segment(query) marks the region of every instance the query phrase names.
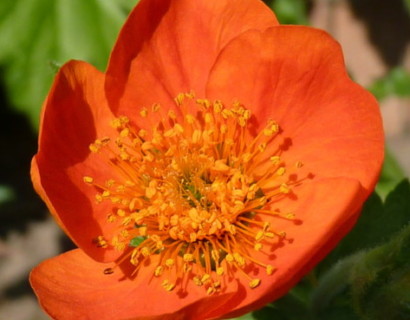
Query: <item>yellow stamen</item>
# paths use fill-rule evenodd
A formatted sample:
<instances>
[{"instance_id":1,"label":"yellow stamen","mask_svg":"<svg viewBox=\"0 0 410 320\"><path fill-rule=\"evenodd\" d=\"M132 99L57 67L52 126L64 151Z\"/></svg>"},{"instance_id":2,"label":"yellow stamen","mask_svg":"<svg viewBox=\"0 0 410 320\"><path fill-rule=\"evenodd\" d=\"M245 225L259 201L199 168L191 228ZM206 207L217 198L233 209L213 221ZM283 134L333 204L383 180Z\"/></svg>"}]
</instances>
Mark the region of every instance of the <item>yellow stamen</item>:
<instances>
[{"instance_id":1,"label":"yellow stamen","mask_svg":"<svg viewBox=\"0 0 410 320\"><path fill-rule=\"evenodd\" d=\"M260 285L261 281L260 279L254 279L250 281L249 284L249 285L251 288L255 288Z\"/></svg>"},{"instance_id":2,"label":"yellow stamen","mask_svg":"<svg viewBox=\"0 0 410 320\"><path fill-rule=\"evenodd\" d=\"M290 169L281 159L282 153L276 140L281 134L278 124L271 120L256 134L251 126L252 113L237 101L227 108L222 102L199 99L192 92L178 95L175 99L176 108L165 113L158 103L139 111L142 123L157 124L145 129L134 127L127 117L122 116L112 121L111 126L119 133L115 139L104 138L95 140L89 147L94 156L104 158L113 172L114 179L98 182L98 177L84 176L83 181L96 189L96 202L109 201L113 207L106 220L118 228L109 241L99 235L93 242L102 249L110 246L124 253L116 265L129 261L135 268L133 274L153 260L149 257L159 256L157 265L152 268L155 277L161 278L162 287L168 292L186 281L191 281L200 286L210 295L222 290L225 282L223 278L234 274L246 280L252 289L260 285L262 279L252 279L244 270L248 267L262 267L270 276L276 267L254 258L253 253L270 253L269 248L278 241L282 241L287 234L274 230L274 219L286 219L291 221L295 218L293 213L282 214L267 206L290 193L298 183L291 179L290 175L303 165L299 161ZM112 273L113 269L107 268L104 273ZM158 123L158 113L163 117Z\"/></svg>"}]
</instances>

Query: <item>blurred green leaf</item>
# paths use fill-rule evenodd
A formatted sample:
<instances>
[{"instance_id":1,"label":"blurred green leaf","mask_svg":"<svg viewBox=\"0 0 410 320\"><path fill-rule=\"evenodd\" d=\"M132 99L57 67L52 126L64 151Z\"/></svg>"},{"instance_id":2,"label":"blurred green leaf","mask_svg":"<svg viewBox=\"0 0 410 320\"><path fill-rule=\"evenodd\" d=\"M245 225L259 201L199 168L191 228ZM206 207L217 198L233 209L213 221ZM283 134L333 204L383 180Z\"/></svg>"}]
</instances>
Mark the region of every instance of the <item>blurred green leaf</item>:
<instances>
[{"instance_id":1,"label":"blurred green leaf","mask_svg":"<svg viewBox=\"0 0 410 320\"><path fill-rule=\"evenodd\" d=\"M317 316L316 320L360 320L359 316L357 315L356 314L352 308L349 303L350 303L347 299L343 299L343 303L339 303L340 305L333 304L331 308L324 310L321 314Z\"/></svg>"},{"instance_id":2,"label":"blurred green leaf","mask_svg":"<svg viewBox=\"0 0 410 320\"><path fill-rule=\"evenodd\" d=\"M369 249L378 245L389 239L394 234L400 230L405 225L410 222L410 184L408 180L403 180L387 197L384 204L379 196L375 193L371 195L364 205L364 206L358 221L354 228L326 258L320 265L321 269L326 269L341 259L360 250Z\"/></svg>"},{"instance_id":3,"label":"blurred green leaf","mask_svg":"<svg viewBox=\"0 0 410 320\"><path fill-rule=\"evenodd\" d=\"M401 320L410 319L410 184L408 180L404 180L389 194L383 204L380 198L374 193L364 205L363 211L356 226L342 241L337 248L325 260L320 266L322 268L317 285L313 290L311 296L311 306L313 314L319 319L328 320L344 319L349 320L357 319L374 320L390 319ZM342 316L334 318L335 313Z\"/></svg>"},{"instance_id":4,"label":"blurred green leaf","mask_svg":"<svg viewBox=\"0 0 410 320\"><path fill-rule=\"evenodd\" d=\"M371 85L369 89L375 96L379 100L383 99L391 95L402 97L410 96L410 72L406 70L402 67L393 68L386 76L377 80Z\"/></svg>"},{"instance_id":5,"label":"blurred green leaf","mask_svg":"<svg viewBox=\"0 0 410 320\"><path fill-rule=\"evenodd\" d=\"M252 315L252 313L247 313L249 314L246 314L240 317L234 318L229 319L231 320L255 320L255 319Z\"/></svg>"},{"instance_id":6,"label":"blurred green leaf","mask_svg":"<svg viewBox=\"0 0 410 320\"><path fill-rule=\"evenodd\" d=\"M410 0L404 0L406 6L408 11L410 12Z\"/></svg>"},{"instance_id":7,"label":"blurred green leaf","mask_svg":"<svg viewBox=\"0 0 410 320\"><path fill-rule=\"evenodd\" d=\"M280 320L287 320L289 319L283 311L276 308L271 305L268 305L263 308L256 311L252 313L253 317L253 319L258 320L273 320L271 319Z\"/></svg>"},{"instance_id":8,"label":"blurred green leaf","mask_svg":"<svg viewBox=\"0 0 410 320\"><path fill-rule=\"evenodd\" d=\"M357 224L332 253L313 271L307 276L285 296L258 310L235 320L300 320L377 320L388 319L389 310L393 308L391 319L398 320L410 319L410 184L408 179L401 181L389 194L384 201L374 192L365 203ZM383 300L387 301L386 306L380 307L380 315L375 315L374 311L379 304L383 304Z\"/></svg>"},{"instance_id":9,"label":"blurred green leaf","mask_svg":"<svg viewBox=\"0 0 410 320\"><path fill-rule=\"evenodd\" d=\"M121 7L124 12L129 13L135 6L138 2L140 0L115 0L116 4L117 2L120 7Z\"/></svg>"},{"instance_id":10,"label":"blurred green leaf","mask_svg":"<svg viewBox=\"0 0 410 320\"><path fill-rule=\"evenodd\" d=\"M55 66L60 65L71 59L77 59L84 60L94 65L101 70L105 68L111 48L131 6L136 4L137 0L36 0L1 0L0 5L0 69L11 103L20 111L27 115L35 128L38 124L39 112L43 101L50 87L55 71Z\"/></svg>"},{"instance_id":11,"label":"blurred green leaf","mask_svg":"<svg viewBox=\"0 0 410 320\"><path fill-rule=\"evenodd\" d=\"M298 296L294 294L294 289L286 295L273 303L273 309L279 317L277 319L296 320L302 319L307 320L313 319L309 313L308 307L305 301L300 300ZM275 319L272 312L272 317L268 318L261 318L261 320L268 319Z\"/></svg>"},{"instance_id":12,"label":"blurred green leaf","mask_svg":"<svg viewBox=\"0 0 410 320\"><path fill-rule=\"evenodd\" d=\"M14 191L10 186L4 185L0 185L0 205L6 202L7 202L11 201L15 199L16 195Z\"/></svg>"},{"instance_id":13,"label":"blurred green leaf","mask_svg":"<svg viewBox=\"0 0 410 320\"><path fill-rule=\"evenodd\" d=\"M269 304L264 307L258 310L244 315L240 317L229 319L232 320L273 320L271 319L280 320L287 320L292 319L287 317L283 310L281 310L270 304Z\"/></svg>"},{"instance_id":14,"label":"blurred green leaf","mask_svg":"<svg viewBox=\"0 0 410 320\"><path fill-rule=\"evenodd\" d=\"M351 284L351 292L352 298L355 308L364 320L410 320L410 223L407 226L387 243L365 253L364 257L358 263L353 266L350 278ZM410 193L406 193L409 198Z\"/></svg>"},{"instance_id":15,"label":"blurred green leaf","mask_svg":"<svg viewBox=\"0 0 410 320\"><path fill-rule=\"evenodd\" d=\"M388 193L389 194L402 179L404 179L405 175L402 169L395 158L393 156L387 149L385 152L385 157L381 174L376 189L377 193L384 199Z\"/></svg>"},{"instance_id":16,"label":"blurred green leaf","mask_svg":"<svg viewBox=\"0 0 410 320\"><path fill-rule=\"evenodd\" d=\"M363 256L363 252L359 252L339 261L333 265L319 278L318 285L312 290L311 294L310 305L312 313L316 319L330 320L353 320L357 318L351 305L351 301L348 292L349 278L354 264L358 263Z\"/></svg>"},{"instance_id":17,"label":"blurred green leaf","mask_svg":"<svg viewBox=\"0 0 410 320\"><path fill-rule=\"evenodd\" d=\"M270 5L276 15L278 19L281 24L289 24L306 25L308 24L307 7L307 0L273 0Z\"/></svg>"}]
</instances>

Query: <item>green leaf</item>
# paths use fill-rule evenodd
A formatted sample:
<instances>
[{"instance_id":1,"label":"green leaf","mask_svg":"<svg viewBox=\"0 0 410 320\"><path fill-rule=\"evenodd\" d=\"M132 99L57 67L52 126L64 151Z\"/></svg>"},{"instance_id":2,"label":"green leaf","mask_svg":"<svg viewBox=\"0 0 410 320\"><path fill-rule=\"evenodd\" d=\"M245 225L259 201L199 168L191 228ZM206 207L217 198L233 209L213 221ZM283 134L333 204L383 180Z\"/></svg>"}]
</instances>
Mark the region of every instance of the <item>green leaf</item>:
<instances>
[{"instance_id":1,"label":"green leaf","mask_svg":"<svg viewBox=\"0 0 410 320\"><path fill-rule=\"evenodd\" d=\"M397 233L387 242L373 249L361 251L343 259L332 267L320 279L317 286L312 293L311 306L315 319L332 320L341 319L352 320L356 319L369 320L405 320L410 318L410 223Z\"/></svg>"},{"instance_id":2,"label":"green leaf","mask_svg":"<svg viewBox=\"0 0 410 320\"><path fill-rule=\"evenodd\" d=\"M355 313L353 309L350 306L348 301L347 303L345 298L342 303L339 303L340 305L333 304L332 308L324 310L321 314L317 316L316 320L360 320L359 316Z\"/></svg>"},{"instance_id":3,"label":"green leaf","mask_svg":"<svg viewBox=\"0 0 410 320\"><path fill-rule=\"evenodd\" d=\"M249 314L246 314L240 317L228 319L231 320L255 320L255 319L252 315L252 313L247 313Z\"/></svg>"},{"instance_id":4,"label":"green leaf","mask_svg":"<svg viewBox=\"0 0 410 320\"><path fill-rule=\"evenodd\" d=\"M319 267L320 272L316 272L319 278L311 294L310 306L314 315L319 319L327 320L346 319L354 319L375 320L390 319L399 320L410 319L410 184L408 180L403 180L387 197L383 205L379 196L373 194L365 204L362 214L357 224L339 245L325 260Z\"/></svg>"},{"instance_id":5,"label":"green leaf","mask_svg":"<svg viewBox=\"0 0 410 320\"><path fill-rule=\"evenodd\" d=\"M365 253L364 257L358 263L353 266L350 278L351 282L351 294L354 305L358 313L366 320L403 320L410 319L410 223L405 228L387 243Z\"/></svg>"},{"instance_id":6,"label":"green leaf","mask_svg":"<svg viewBox=\"0 0 410 320\"><path fill-rule=\"evenodd\" d=\"M272 8L281 24L291 24L306 25L308 24L307 9L307 0L274 0L271 4L271 8Z\"/></svg>"},{"instance_id":7,"label":"green leaf","mask_svg":"<svg viewBox=\"0 0 410 320\"><path fill-rule=\"evenodd\" d=\"M135 4L136 0L45 0L2 0L0 6L0 61L0 68L10 100L14 107L28 116L33 126L37 127L41 105L50 87L56 70L51 65L60 65L71 59L78 59L87 61L104 71L110 52L119 30L125 19L131 3Z\"/></svg>"},{"instance_id":8,"label":"green leaf","mask_svg":"<svg viewBox=\"0 0 410 320\"><path fill-rule=\"evenodd\" d=\"M115 0L115 1L120 7L123 11L128 13L129 12L133 9L138 2L140 0L129 1L131 0Z\"/></svg>"},{"instance_id":9,"label":"green leaf","mask_svg":"<svg viewBox=\"0 0 410 320\"><path fill-rule=\"evenodd\" d=\"M407 10L410 15L410 0L404 0L404 3Z\"/></svg>"},{"instance_id":10,"label":"green leaf","mask_svg":"<svg viewBox=\"0 0 410 320\"><path fill-rule=\"evenodd\" d=\"M369 249L378 245L386 241L394 234L401 230L403 226L410 222L410 184L408 180L403 180L387 197L383 205L381 198L375 193L371 195L364 205L362 212L357 223L353 229L327 257L320 266L320 270L326 269L340 259L356 252L360 250Z\"/></svg>"},{"instance_id":11,"label":"green leaf","mask_svg":"<svg viewBox=\"0 0 410 320\"><path fill-rule=\"evenodd\" d=\"M326 319L333 319L334 310L338 310L337 314L348 314L350 317L354 310L349 306L350 302L346 295L346 290L349 284L348 280L352 271L352 267L361 260L364 254L363 252L359 252L337 262L325 273L320 278L318 284L314 289L311 294L310 304L312 312L318 317ZM340 309L344 309L343 313ZM344 319L343 315L340 319Z\"/></svg>"},{"instance_id":12,"label":"green leaf","mask_svg":"<svg viewBox=\"0 0 410 320\"><path fill-rule=\"evenodd\" d=\"M16 196L15 192L10 186L6 185L0 185L0 205L1 205L7 202L15 200Z\"/></svg>"},{"instance_id":13,"label":"green leaf","mask_svg":"<svg viewBox=\"0 0 410 320\"><path fill-rule=\"evenodd\" d=\"M389 151L390 150L385 150L385 157L381 174L379 181L376 187L377 193L383 198L392 191L397 184L405 177L404 173L397 161Z\"/></svg>"},{"instance_id":14,"label":"green leaf","mask_svg":"<svg viewBox=\"0 0 410 320\"><path fill-rule=\"evenodd\" d=\"M393 308L392 314L395 320L410 319L408 311L410 307L410 184L408 180L402 180L386 198L384 202L376 193L372 194L365 204L357 224L333 252L312 272L306 277L285 296L259 310L252 313L252 318L248 315L237 319L256 320L266 320L270 319L281 320L370 320L389 319L387 310ZM383 299L387 301L387 307L379 312L385 317L377 316L372 312ZM401 230L408 224L409 236Z\"/></svg>"},{"instance_id":15,"label":"green leaf","mask_svg":"<svg viewBox=\"0 0 410 320\"><path fill-rule=\"evenodd\" d=\"M390 312L394 320L400 320L409 319L410 297L410 184L409 180L402 180L386 198L384 202L376 193L372 194L365 204L357 224L339 245L325 260L286 295L261 309L236 319L245 320L300 320L375 320L390 319L388 315ZM380 315L373 311L386 300L386 307L379 307Z\"/></svg>"},{"instance_id":16,"label":"green leaf","mask_svg":"<svg viewBox=\"0 0 410 320\"><path fill-rule=\"evenodd\" d=\"M283 311L276 308L271 305L269 305L252 313L253 317L253 319L258 320L269 320L273 319L278 320L290 320L287 316Z\"/></svg>"},{"instance_id":17,"label":"green leaf","mask_svg":"<svg viewBox=\"0 0 410 320\"><path fill-rule=\"evenodd\" d=\"M356 313L352 305L349 288L349 281L353 266L360 260L362 252L348 257L339 262L330 268L319 280L316 287L312 291L310 304L311 312L313 319L322 320L360 320L360 317Z\"/></svg>"},{"instance_id":18,"label":"green leaf","mask_svg":"<svg viewBox=\"0 0 410 320\"><path fill-rule=\"evenodd\" d=\"M410 96L410 72L406 70L402 67L398 67L392 69L386 76L377 80L370 86L369 90L374 94L376 98L380 100L385 98L391 95L402 97L406 97Z\"/></svg>"}]
</instances>

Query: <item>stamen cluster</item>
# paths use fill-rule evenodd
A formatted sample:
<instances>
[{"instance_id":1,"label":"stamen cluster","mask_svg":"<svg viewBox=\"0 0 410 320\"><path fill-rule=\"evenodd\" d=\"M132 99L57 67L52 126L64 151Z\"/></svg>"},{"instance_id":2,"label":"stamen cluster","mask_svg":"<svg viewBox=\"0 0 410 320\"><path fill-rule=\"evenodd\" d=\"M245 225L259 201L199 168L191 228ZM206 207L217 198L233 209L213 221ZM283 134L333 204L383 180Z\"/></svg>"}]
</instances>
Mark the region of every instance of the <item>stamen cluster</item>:
<instances>
[{"instance_id":1,"label":"stamen cluster","mask_svg":"<svg viewBox=\"0 0 410 320\"><path fill-rule=\"evenodd\" d=\"M100 182L93 177L85 176L84 181L97 189L96 202L111 201L114 209L107 217L107 222L118 225L118 231L109 241L100 235L93 240L102 248L112 246L124 253L117 264L129 260L137 272L151 256L160 256L158 265L154 266L154 276L163 278L162 285L168 292L190 280L205 288L208 294L212 294L222 287L224 275L236 273L247 279L250 287L258 287L260 279L251 277L244 270L246 266L257 265L265 268L267 274L273 274L275 267L253 258L253 252L262 250L265 246L284 239L286 233L272 229L271 216L293 220L293 213L283 214L270 208L269 203L274 197L287 196L296 182L292 181L280 157L281 149L272 143L280 131L277 122L268 119L266 126L256 135L252 135L251 112L238 102L227 108L219 101L196 99L193 94L180 94L175 100L178 107L165 113L157 103L149 110L145 108L140 111L141 119L154 122L150 130L140 129L126 117L116 118L111 125L119 132L115 140L108 138L98 139L90 145L91 152L103 156L115 172L116 179ZM255 169L262 165L269 168L262 173ZM105 273L111 273L114 269L106 269Z\"/></svg>"}]
</instances>

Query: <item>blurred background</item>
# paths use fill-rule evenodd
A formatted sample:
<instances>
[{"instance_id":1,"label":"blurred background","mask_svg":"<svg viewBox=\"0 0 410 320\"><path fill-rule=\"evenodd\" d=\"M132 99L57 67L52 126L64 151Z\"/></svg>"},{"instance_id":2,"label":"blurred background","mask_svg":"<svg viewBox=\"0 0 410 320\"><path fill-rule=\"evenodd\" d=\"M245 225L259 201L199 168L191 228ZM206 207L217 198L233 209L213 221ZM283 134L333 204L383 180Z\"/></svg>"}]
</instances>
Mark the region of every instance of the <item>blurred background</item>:
<instances>
[{"instance_id":1,"label":"blurred background","mask_svg":"<svg viewBox=\"0 0 410 320\"><path fill-rule=\"evenodd\" d=\"M31 268L43 260L73 247L69 240L62 234L33 190L29 175L30 161L36 150L39 116L41 105L51 84L54 74L61 64L70 59L82 59L104 70L111 49L121 26L136 0L0 0L0 220L0 320L36 320L49 319L39 308L27 280ZM410 0L274 0L265 2L274 10L282 24L303 24L327 30L341 43L349 73L354 80L371 91L379 99L384 120L388 154L381 179L377 189L383 197L404 177L410 175Z\"/></svg>"}]
</instances>

